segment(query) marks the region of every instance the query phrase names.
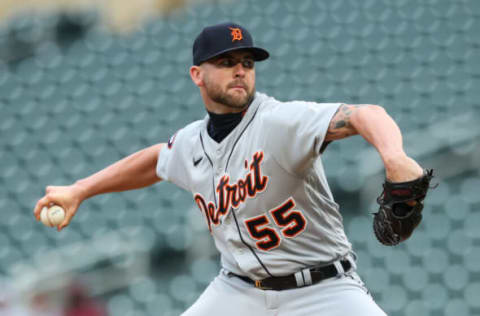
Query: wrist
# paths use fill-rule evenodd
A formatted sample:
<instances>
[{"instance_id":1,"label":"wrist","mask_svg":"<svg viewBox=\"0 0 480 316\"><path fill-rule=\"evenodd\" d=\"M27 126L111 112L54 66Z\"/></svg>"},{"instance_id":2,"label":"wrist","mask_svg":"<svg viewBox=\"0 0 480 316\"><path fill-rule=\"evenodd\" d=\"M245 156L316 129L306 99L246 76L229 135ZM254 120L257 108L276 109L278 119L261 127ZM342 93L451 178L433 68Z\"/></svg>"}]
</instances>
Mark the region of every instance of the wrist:
<instances>
[{"instance_id":1,"label":"wrist","mask_svg":"<svg viewBox=\"0 0 480 316\"><path fill-rule=\"evenodd\" d=\"M79 201L77 202L81 203L84 200L88 199L88 198L92 195L87 192L89 192L87 184L82 180L77 180L72 186L72 188L76 197L77 197Z\"/></svg>"},{"instance_id":2,"label":"wrist","mask_svg":"<svg viewBox=\"0 0 480 316\"><path fill-rule=\"evenodd\" d=\"M423 173L423 169L416 161L409 157L405 154L399 154L394 157L389 157L384 160L385 167L386 177L389 181L396 182L401 182L410 181L419 178Z\"/></svg>"}]
</instances>

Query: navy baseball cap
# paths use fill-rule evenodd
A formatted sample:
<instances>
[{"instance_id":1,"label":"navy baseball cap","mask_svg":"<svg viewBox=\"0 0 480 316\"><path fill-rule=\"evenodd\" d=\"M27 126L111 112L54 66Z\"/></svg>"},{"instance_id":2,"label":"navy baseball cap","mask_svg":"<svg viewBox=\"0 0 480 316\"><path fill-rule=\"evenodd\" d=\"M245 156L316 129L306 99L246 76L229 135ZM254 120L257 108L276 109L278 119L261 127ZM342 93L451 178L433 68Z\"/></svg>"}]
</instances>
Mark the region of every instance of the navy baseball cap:
<instances>
[{"instance_id":1,"label":"navy baseball cap","mask_svg":"<svg viewBox=\"0 0 480 316\"><path fill-rule=\"evenodd\" d=\"M248 50L253 54L255 61L261 61L266 59L269 57L269 53L264 49L254 46L252 37L248 31L243 27L234 23L228 22L205 27L197 37L194 42L193 49L193 64L197 66L211 58L227 52L243 49Z\"/></svg>"}]
</instances>

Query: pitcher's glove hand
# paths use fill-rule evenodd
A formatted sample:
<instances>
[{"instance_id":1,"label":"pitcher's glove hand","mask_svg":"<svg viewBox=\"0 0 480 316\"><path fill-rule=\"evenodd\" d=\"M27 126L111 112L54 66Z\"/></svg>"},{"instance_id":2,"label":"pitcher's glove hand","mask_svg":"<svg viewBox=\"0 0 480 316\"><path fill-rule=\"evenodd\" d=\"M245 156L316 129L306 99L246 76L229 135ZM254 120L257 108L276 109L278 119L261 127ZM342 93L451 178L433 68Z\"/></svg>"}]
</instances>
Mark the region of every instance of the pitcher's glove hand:
<instances>
[{"instance_id":1,"label":"pitcher's glove hand","mask_svg":"<svg viewBox=\"0 0 480 316\"><path fill-rule=\"evenodd\" d=\"M383 244L389 246L393 246L409 238L422 219L423 201L430 186L430 182L433 177L433 169L426 169L420 178L410 181L397 183L393 183L386 180L383 186L384 189L381 195L377 198L377 202L380 206L378 212L374 214L373 227L376 238Z\"/></svg>"}]
</instances>

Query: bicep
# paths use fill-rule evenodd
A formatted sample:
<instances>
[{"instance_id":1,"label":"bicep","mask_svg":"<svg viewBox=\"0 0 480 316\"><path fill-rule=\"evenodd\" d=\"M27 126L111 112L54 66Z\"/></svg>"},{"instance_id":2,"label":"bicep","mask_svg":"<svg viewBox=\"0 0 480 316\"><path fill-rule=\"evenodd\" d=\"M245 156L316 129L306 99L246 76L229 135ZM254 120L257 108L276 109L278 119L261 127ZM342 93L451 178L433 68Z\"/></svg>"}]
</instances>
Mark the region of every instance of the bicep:
<instances>
[{"instance_id":1,"label":"bicep","mask_svg":"<svg viewBox=\"0 0 480 316\"><path fill-rule=\"evenodd\" d=\"M324 142L330 142L334 140L338 140L354 135L359 134L351 122L352 118L359 109L361 105L356 105L342 104L334 115L331 120L325 137Z\"/></svg>"}]
</instances>

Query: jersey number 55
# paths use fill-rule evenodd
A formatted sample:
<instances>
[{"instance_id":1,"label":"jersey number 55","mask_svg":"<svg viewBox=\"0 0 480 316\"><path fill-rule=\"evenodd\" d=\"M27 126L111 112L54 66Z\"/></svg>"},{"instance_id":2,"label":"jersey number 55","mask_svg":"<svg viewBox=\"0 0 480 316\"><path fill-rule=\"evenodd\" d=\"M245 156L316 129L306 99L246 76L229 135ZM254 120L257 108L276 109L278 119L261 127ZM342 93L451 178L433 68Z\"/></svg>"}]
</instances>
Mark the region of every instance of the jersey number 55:
<instances>
[{"instance_id":1,"label":"jersey number 55","mask_svg":"<svg viewBox=\"0 0 480 316\"><path fill-rule=\"evenodd\" d=\"M288 199L288 200L279 206L261 215L245 220L245 224L251 237L255 240L257 240L256 245L257 248L264 251L269 251L279 246L281 242L281 237L277 231L278 229L285 238L293 238L297 236L305 230L307 222L303 214L298 210L293 210L295 203L292 197ZM266 215L270 213L274 221L275 225L271 225L270 219Z\"/></svg>"}]
</instances>

